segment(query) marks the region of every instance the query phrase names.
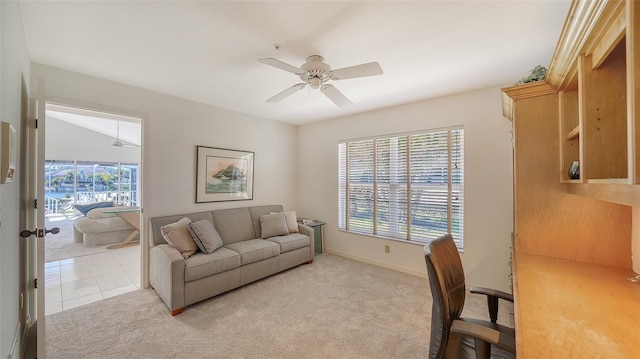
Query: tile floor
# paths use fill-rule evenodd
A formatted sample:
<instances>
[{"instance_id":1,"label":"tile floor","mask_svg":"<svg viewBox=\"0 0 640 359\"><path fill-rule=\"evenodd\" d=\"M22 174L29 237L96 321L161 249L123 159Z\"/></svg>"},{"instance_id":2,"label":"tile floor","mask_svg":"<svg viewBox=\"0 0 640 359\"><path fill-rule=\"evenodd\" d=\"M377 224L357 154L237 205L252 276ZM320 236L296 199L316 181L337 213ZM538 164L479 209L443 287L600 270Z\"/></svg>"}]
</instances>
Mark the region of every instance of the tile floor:
<instances>
[{"instance_id":1,"label":"tile floor","mask_svg":"<svg viewBox=\"0 0 640 359\"><path fill-rule=\"evenodd\" d=\"M45 263L45 315L51 314L76 307L135 290L140 288L140 245L113 250L108 252L88 255Z\"/></svg>"}]
</instances>

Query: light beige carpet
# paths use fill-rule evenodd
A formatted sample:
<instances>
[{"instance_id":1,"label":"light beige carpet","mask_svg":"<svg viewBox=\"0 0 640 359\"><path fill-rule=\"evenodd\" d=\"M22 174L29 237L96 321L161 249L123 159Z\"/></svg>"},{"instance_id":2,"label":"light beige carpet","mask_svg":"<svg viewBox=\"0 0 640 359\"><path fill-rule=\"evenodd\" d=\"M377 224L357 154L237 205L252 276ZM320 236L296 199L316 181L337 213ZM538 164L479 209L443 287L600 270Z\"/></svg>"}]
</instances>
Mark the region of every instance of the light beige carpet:
<instances>
[{"instance_id":1,"label":"light beige carpet","mask_svg":"<svg viewBox=\"0 0 640 359\"><path fill-rule=\"evenodd\" d=\"M48 316L46 320L48 358L423 358L427 356L430 327L431 299L427 280L337 256L325 254L317 257L313 264L300 266L188 307L180 315L173 317L153 290L140 290L102 301ZM470 294L465 315L487 318L485 298ZM502 305L501 319L508 317L508 308Z\"/></svg>"}]
</instances>

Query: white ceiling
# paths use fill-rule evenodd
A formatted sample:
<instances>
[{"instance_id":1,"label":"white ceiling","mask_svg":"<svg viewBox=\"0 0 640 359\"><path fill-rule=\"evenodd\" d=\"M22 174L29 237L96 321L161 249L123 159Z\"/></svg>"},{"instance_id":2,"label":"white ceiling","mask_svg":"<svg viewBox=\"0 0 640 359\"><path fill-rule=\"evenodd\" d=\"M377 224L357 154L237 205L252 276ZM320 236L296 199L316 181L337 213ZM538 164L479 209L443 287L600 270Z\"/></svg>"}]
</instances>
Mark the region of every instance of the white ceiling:
<instances>
[{"instance_id":1,"label":"white ceiling","mask_svg":"<svg viewBox=\"0 0 640 359\"><path fill-rule=\"evenodd\" d=\"M123 116L74 108L63 106L48 104L46 110L46 114L47 118L52 117L76 126L82 127L91 131L99 133L106 136L111 137L110 143L117 141L121 142L125 145L139 147L141 146L141 123L139 119Z\"/></svg>"},{"instance_id":2,"label":"white ceiling","mask_svg":"<svg viewBox=\"0 0 640 359\"><path fill-rule=\"evenodd\" d=\"M20 0L28 47L32 61L205 103L264 118L295 124L302 124L485 87L510 84L527 75L532 68L540 64L548 67L570 5L568 0L502 1L121 1L42 1ZM384 72L382 76L334 81L334 85L355 104L345 108L338 108L317 90L303 90L274 105L264 100L301 81L296 75L259 63L258 58L272 57L299 67L311 54L320 54L335 69L373 61L378 61ZM281 44L277 51L273 44Z\"/></svg>"}]
</instances>

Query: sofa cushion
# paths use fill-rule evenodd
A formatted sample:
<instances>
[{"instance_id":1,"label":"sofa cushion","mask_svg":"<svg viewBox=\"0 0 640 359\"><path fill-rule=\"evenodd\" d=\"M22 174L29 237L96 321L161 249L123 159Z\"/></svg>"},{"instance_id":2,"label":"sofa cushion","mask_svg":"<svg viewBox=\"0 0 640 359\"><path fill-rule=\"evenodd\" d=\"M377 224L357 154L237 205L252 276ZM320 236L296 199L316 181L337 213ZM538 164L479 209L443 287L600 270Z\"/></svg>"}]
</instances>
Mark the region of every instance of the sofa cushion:
<instances>
[{"instance_id":1,"label":"sofa cushion","mask_svg":"<svg viewBox=\"0 0 640 359\"><path fill-rule=\"evenodd\" d=\"M113 207L113 202L97 202L99 203L79 204L74 205L74 208L84 215L86 216L89 211L96 208Z\"/></svg>"},{"instance_id":2,"label":"sofa cushion","mask_svg":"<svg viewBox=\"0 0 640 359\"><path fill-rule=\"evenodd\" d=\"M202 253L197 253L185 260L185 282L188 282L203 278L233 269L239 267L241 264L241 258L239 253L226 248L221 248L210 254Z\"/></svg>"},{"instance_id":3,"label":"sofa cushion","mask_svg":"<svg viewBox=\"0 0 640 359\"><path fill-rule=\"evenodd\" d=\"M194 241L200 250L204 253L211 253L223 246L222 239L210 221L205 219L206 220L194 221L188 224L188 229Z\"/></svg>"},{"instance_id":4,"label":"sofa cushion","mask_svg":"<svg viewBox=\"0 0 640 359\"><path fill-rule=\"evenodd\" d=\"M151 218L150 222L151 232L152 235L149 241L150 248L156 245L164 244L168 244L164 238L161 232L161 227L168 224L175 222L185 217L190 219L192 221L196 221L204 219L207 219L213 223L211 211L206 211L204 212L200 212L187 214L177 215L173 215Z\"/></svg>"},{"instance_id":5,"label":"sofa cushion","mask_svg":"<svg viewBox=\"0 0 640 359\"><path fill-rule=\"evenodd\" d=\"M284 212L287 222L289 233L297 233L299 232L297 220L297 216L295 211L286 211L288 212Z\"/></svg>"},{"instance_id":6,"label":"sofa cushion","mask_svg":"<svg viewBox=\"0 0 640 359\"><path fill-rule=\"evenodd\" d=\"M213 221L214 226L222 238L224 244L228 244L241 241L257 238L251 222L249 211L246 207L242 208L237 208L217 210L212 211Z\"/></svg>"},{"instance_id":7,"label":"sofa cushion","mask_svg":"<svg viewBox=\"0 0 640 359\"><path fill-rule=\"evenodd\" d=\"M262 238L266 239L271 237L285 235L289 234L286 219L284 213L273 213L271 214L261 215L260 218L261 230Z\"/></svg>"},{"instance_id":8,"label":"sofa cushion","mask_svg":"<svg viewBox=\"0 0 640 359\"><path fill-rule=\"evenodd\" d=\"M285 216L288 229L289 233L297 233L299 232L297 220L297 216L295 211L286 211L288 212L283 212Z\"/></svg>"},{"instance_id":9,"label":"sofa cushion","mask_svg":"<svg viewBox=\"0 0 640 359\"><path fill-rule=\"evenodd\" d=\"M267 205L263 206L254 206L248 207L252 223L255 233L255 238L262 238L261 234L260 221L260 216L265 214L283 212L284 210L282 205Z\"/></svg>"},{"instance_id":10,"label":"sofa cushion","mask_svg":"<svg viewBox=\"0 0 640 359\"><path fill-rule=\"evenodd\" d=\"M228 244L223 247L239 253L241 257L241 265L244 265L259 261L268 258L278 256L280 253L280 247L276 242L260 239L254 239Z\"/></svg>"},{"instance_id":11,"label":"sofa cushion","mask_svg":"<svg viewBox=\"0 0 640 359\"><path fill-rule=\"evenodd\" d=\"M266 239L279 244L281 253L285 253L291 251L301 248L309 246L310 242L310 238L303 234L298 233L294 233L284 236L279 236Z\"/></svg>"},{"instance_id":12,"label":"sofa cushion","mask_svg":"<svg viewBox=\"0 0 640 359\"><path fill-rule=\"evenodd\" d=\"M162 235L169 245L173 246L181 253L184 258L187 258L195 253L198 249L198 248L190 234L187 226L192 222L189 218L184 217L178 221L161 227L161 231Z\"/></svg>"}]
</instances>

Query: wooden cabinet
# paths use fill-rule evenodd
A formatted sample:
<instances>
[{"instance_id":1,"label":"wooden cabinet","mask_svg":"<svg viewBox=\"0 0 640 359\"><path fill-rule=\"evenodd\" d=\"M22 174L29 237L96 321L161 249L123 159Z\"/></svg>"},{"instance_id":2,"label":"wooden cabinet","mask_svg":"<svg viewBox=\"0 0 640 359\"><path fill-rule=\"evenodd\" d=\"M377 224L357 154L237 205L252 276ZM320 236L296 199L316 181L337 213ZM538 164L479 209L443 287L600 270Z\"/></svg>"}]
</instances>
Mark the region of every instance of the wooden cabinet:
<instances>
[{"instance_id":1,"label":"wooden cabinet","mask_svg":"<svg viewBox=\"0 0 640 359\"><path fill-rule=\"evenodd\" d=\"M614 1L604 2L574 1L550 67L546 83L558 96L559 149L560 165L558 169L560 182L574 184L639 184L640 144L640 126L638 101L640 82L640 29L639 3L632 1ZM570 179L568 172L573 161L580 161L580 179ZM522 90L517 87L503 89L505 93L514 100L522 98ZM573 191L588 196L590 191L586 187ZM592 196L602 198L602 188L598 188ZM623 204L634 205L634 201L630 198Z\"/></svg>"},{"instance_id":2,"label":"wooden cabinet","mask_svg":"<svg viewBox=\"0 0 640 359\"><path fill-rule=\"evenodd\" d=\"M598 182L629 183L628 162L629 157L627 135L628 120L626 90L626 62L625 41L620 41L609 55L598 65L592 55L581 55L578 60L579 112L582 121L583 161L581 173L587 183L596 181Z\"/></svg>"},{"instance_id":3,"label":"wooden cabinet","mask_svg":"<svg viewBox=\"0 0 640 359\"><path fill-rule=\"evenodd\" d=\"M603 328L607 324L599 318L618 318L629 314L612 304L616 299L596 300L593 293L610 293L612 284L625 290L619 292L620 300L635 302L640 298L640 284L628 282L627 278L640 271L640 181L640 24L640 1L603 1L575 0L572 5L552 60L546 81L503 89L503 113L513 121L514 141L514 293L516 297L516 327L518 335L518 357L539 357L523 348L558 348L544 355L549 358L580 357L582 352L566 348L587 348L606 349L606 343L589 340L588 331L608 334L612 342L624 349L622 353L638 353L634 347L640 336L616 336L616 333L640 333L638 321L617 321L621 328ZM568 267L594 273L608 272L606 282L591 282L592 291L583 291L581 285L562 285ZM571 317L559 317L536 303L544 302L547 308L571 305L581 300L596 303L591 307L598 313L589 313L588 305L571 308ZM569 336L548 338L535 333L549 333L545 325L560 328L564 325L575 325L575 332ZM540 274L539 265L544 265L547 279L561 279L546 284L548 298L533 297L540 286L535 275ZM579 161L581 174L579 179L570 179L568 171L572 161ZM593 318L587 327L578 325L581 318ZM632 263L632 243L636 250L636 263Z\"/></svg>"},{"instance_id":4,"label":"wooden cabinet","mask_svg":"<svg viewBox=\"0 0 640 359\"><path fill-rule=\"evenodd\" d=\"M528 87L532 92L531 97L520 92L520 98L514 101L513 107L514 157L514 231L516 235L515 247L516 251L626 268L631 268L631 207L609 201L603 201L586 196L576 196L567 191L568 187L586 186L586 184L570 184L562 183L558 176L561 160L558 154L561 148L558 133L560 117L559 109L562 94L555 92L546 95L542 89L549 87L545 83L540 83L535 86ZM608 188L609 184L596 184ZM627 187L639 188L637 186L623 185Z\"/></svg>"},{"instance_id":5,"label":"wooden cabinet","mask_svg":"<svg viewBox=\"0 0 640 359\"><path fill-rule=\"evenodd\" d=\"M516 235L516 249L530 253L631 269L631 242L640 243L640 223L632 223L633 208L640 212L640 94L640 1L602 1L574 0L552 59L546 81L511 87L503 89L507 115L514 123L514 231ZM574 160L580 163L580 179L570 179L568 170Z\"/></svg>"}]
</instances>

